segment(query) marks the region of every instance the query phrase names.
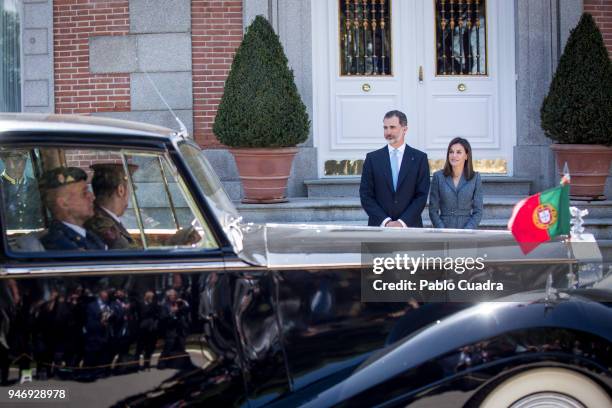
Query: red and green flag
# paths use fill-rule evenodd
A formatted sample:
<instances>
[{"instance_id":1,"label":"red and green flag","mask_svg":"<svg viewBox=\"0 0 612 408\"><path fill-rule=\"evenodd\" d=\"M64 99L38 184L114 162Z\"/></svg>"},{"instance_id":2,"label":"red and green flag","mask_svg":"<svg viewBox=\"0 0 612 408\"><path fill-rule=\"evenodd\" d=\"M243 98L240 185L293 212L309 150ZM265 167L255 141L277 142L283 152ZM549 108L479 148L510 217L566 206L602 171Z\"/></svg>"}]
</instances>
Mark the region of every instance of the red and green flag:
<instances>
[{"instance_id":1,"label":"red and green flag","mask_svg":"<svg viewBox=\"0 0 612 408\"><path fill-rule=\"evenodd\" d=\"M545 242L558 235L569 234L570 228L569 193L569 184L562 181L562 185L539 193L526 198L515 205L512 215L508 224L508 228L512 233L519 244L524 254L527 254L537 247L540 243Z\"/></svg>"}]
</instances>

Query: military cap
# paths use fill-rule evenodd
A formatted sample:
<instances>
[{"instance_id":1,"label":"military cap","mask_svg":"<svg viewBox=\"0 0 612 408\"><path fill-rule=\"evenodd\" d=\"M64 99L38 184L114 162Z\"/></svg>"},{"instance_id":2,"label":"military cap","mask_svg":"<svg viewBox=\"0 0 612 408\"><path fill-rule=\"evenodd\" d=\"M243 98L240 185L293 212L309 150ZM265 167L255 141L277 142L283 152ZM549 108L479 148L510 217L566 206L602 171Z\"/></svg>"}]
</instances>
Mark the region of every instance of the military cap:
<instances>
[{"instance_id":1,"label":"military cap","mask_svg":"<svg viewBox=\"0 0 612 408\"><path fill-rule=\"evenodd\" d=\"M0 159L4 159L3 160L11 158L22 159L26 160L27 159L29 155L27 151L22 150L8 149L0 149Z\"/></svg>"},{"instance_id":2,"label":"military cap","mask_svg":"<svg viewBox=\"0 0 612 408\"><path fill-rule=\"evenodd\" d=\"M87 176L86 172L79 168L75 167L59 167L43 172L39 182L39 187L42 192L57 188L77 182L87 180Z\"/></svg>"}]
</instances>

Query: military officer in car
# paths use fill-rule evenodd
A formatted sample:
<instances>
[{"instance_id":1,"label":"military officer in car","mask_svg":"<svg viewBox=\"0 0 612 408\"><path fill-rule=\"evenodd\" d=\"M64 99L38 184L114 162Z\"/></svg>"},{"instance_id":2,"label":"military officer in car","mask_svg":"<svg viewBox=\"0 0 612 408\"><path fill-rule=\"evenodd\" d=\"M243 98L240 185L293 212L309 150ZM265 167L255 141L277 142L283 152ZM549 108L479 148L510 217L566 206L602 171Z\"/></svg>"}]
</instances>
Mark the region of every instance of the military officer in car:
<instances>
[{"instance_id":1,"label":"military officer in car","mask_svg":"<svg viewBox=\"0 0 612 408\"><path fill-rule=\"evenodd\" d=\"M33 178L25 174L25 170L29 156L27 152L12 149L10 150L0 150L0 158L5 168L0 175L0 186L2 190L5 212L5 221L7 229L35 229L43 226L43 220L37 181Z\"/></svg>"},{"instance_id":2,"label":"military officer in car","mask_svg":"<svg viewBox=\"0 0 612 408\"><path fill-rule=\"evenodd\" d=\"M75 167L58 167L43 173L40 182L40 188L44 203L51 213L53 218L47 233L40 240L46 250L87 250L106 249L104 242L93 232L85 230L84 223L94 215L94 197L87 184L87 174L82 169Z\"/></svg>"},{"instance_id":3,"label":"military officer in car","mask_svg":"<svg viewBox=\"0 0 612 408\"><path fill-rule=\"evenodd\" d=\"M94 207L94 216L86 222L85 227L100 236L110 249L119 249L142 248L130 235L120 219L127 209L130 198L130 191L128 187L128 179L121 163L99 163L89 166L94 172L91 185L95 196ZM137 165L129 165L129 171L133 173L137 169Z\"/></svg>"},{"instance_id":4,"label":"military officer in car","mask_svg":"<svg viewBox=\"0 0 612 408\"><path fill-rule=\"evenodd\" d=\"M142 249L142 244L133 239L122 223L120 218L124 215L130 200L130 190L127 176L122 163L98 163L90 166L94 173L91 184L95 197L94 216L86 222L85 227L100 237L110 249ZM193 228L188 228L177 231L174 235L162 240L162 245L186 245L198 242L201 238ZM138 166L129 163L129 171L131 175L137 170Z\"/></svg>"}]
</instances>

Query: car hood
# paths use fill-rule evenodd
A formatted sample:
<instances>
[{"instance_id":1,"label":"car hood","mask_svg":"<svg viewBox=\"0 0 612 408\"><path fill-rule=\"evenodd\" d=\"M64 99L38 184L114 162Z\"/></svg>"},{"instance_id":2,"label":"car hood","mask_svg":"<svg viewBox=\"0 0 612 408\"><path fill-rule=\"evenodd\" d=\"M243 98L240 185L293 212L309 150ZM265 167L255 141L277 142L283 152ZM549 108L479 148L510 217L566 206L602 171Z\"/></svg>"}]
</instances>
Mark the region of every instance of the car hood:
<instances>
[{"instance_id":1,"label":"car hood","mask_svg":"<svg viewBox=\"0 0 612 408\"><path fill-rule=\"evenodd\" d=\"M360 226L273 224L259 224L249 223L237 225L231 232L236 251L241 259L251 264L274 268L308 268L318 266L350 266L359 267L362 263L363 244L391 244L389 248L397 244L401 244L427 256L465 256L467 252L472 257L485 256L490 261L527 262L544 260L568 262L568 248L560 239L543 244L525 256L509 231L491 230L465 230L422 228L407 228L401 229Z\"/></svg>"}]
</instances>

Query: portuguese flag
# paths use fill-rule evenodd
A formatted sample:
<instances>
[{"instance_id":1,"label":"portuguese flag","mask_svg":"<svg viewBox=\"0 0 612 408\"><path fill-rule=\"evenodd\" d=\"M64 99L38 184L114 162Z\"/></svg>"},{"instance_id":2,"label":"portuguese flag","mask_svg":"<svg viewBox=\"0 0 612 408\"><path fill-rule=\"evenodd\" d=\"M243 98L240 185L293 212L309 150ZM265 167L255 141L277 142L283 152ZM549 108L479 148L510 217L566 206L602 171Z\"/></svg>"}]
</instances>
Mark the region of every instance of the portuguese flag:
<instances>
[{"instance_id":1,"label":"portuguese flag","mask_svg":"<svg viewBox=\"0 0 612 408\"><path fill-rule=\"evenodd\" d=\"M537 247L540 243L545 242L558 235L569 234L570 228L569 193L569 184L565 183L559 186L531 196L524 199L515 205L508 226L525 255Z\"/></svg>"}]
</instances>

